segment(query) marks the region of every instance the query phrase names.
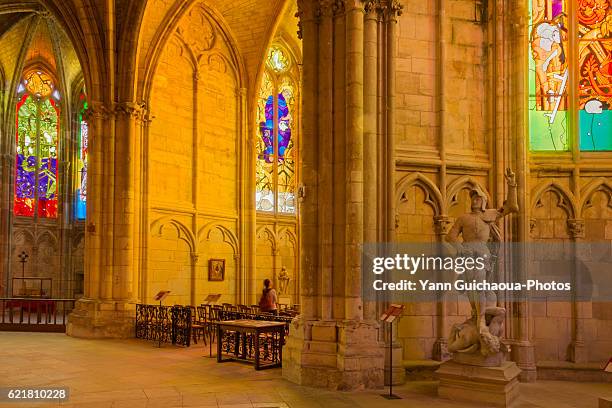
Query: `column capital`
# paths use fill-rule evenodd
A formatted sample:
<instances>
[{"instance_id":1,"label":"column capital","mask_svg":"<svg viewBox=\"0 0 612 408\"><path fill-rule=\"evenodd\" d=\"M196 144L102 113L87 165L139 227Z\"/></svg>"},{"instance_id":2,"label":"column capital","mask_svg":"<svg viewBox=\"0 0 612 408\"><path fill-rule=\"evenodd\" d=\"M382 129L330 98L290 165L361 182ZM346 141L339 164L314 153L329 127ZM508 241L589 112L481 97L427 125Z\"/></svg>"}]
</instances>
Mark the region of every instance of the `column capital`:
<instances>
[{"instance_id":1,"label":"column capital","mask_svg":"<svg viewBox=\"0 0 612 408\"><path fill-rule=\"evenodd\" d=\"M388 21L397 21L397 17L401 16L403 13L403 9L404 7L399 0L381 0L381 10L383 14L384 14Z\"/></svg>"},{"instance_id":2,"label":"column capital","mask_svg":"<svg viewBox=\"0 0 612 408\"><path fill-rule=\"evenodd\" d=\"M298 29L297 33L299 39L302 39L303 33L303 27L304 23L309 22L316 22L318 17L319 11L319 0L298 0L297 5L298 11L294 14L298 19Z\"/></svg>"},{"instance_id":3,"label":"column capital","mask_svg":"<svg viewBox=\"0 0 612 408\"><path fill-rule=\"evenodd\" d=\"M87 109L84 113L85 120L91 123L91 121L96 119L107 120L113 116L114 112L111 106L103 102L96 101L92 101L89 105Z\"/></svg>"},{"instance_id":4,"label":"column capital","mask_svg":"<svg viewBox=\"0 0 612 408\"><path fill-rule=\"evenodd\" d=\"M434 228L436 235L447 235L452 225L452 221L451 218L445 215L440 215L438 216L434 216Z\"/></svg>"},{"instance_id":5,"label":"column capital","mask_svg":"<svg viewBox=\"0 0 612 408\"><path fill-rule=\"evenodd\" d=\"M199 254L195 252L192 252L191 255L192 262L194 265L198 263L199 259Z\"/></svg>"},{"instance_id":6,"label":"column capital","mask_svg":"<svg viewBox=\"0 0 612 408\"><path fill-rule=\"evenodd\" d=\"M575 238L573 239L580 238L584 238L585 236L585 223L584 219L568 219L567 222L570 237Z\"/></svg>"},{"instance_id":7,"label":"column capital","mask_svg":"<svg viewBox=\"0 0 612 408\"><path fill-rule=\"evenodd\" d=\"M135 102L122 102L115 104L114 113L118 116L127 116L135 119L141 121L148 112L146 102L142 101L137 103Z\"/></svg>"},{"instance_id":8,"label":"column capital","mask_svg":"<svg viewBox=\"0 0 612 408\"><path fill-rule=\"evenodd\" d=\"M319 0L318 5L316 12L317 12L317 17L322 18L326 18L324 17L331 18L335 13L337 0Z\"/></svg>"},{"instance_id":9,"label":"column capital","mask_svg":"<svg viewBox=\"0 0 612 408\"><path fill-rule=\"evenodd\" d=\"M350 0L334 0L333 3L332 9L334 17L335 16L337 16L345 14L347 6L347 3L350 3Z\"/></svg>"},{"instance_id":10,"label":"column capital","mask_svg":"<svg viewBox=\"0 0 612 408\"><path fill-rule=\"evenodd\" d=\"M364 3L364 10L366 14L366 19L367 17L374 18L378 18L379 14L382 12L383 8L382 3L381 5L381 0L362 0Z\"/></svg>"},{"instance_id":11,"label":"column capital","mask_svg":"<svg viewBox=\"0 0 612 408\"><path fill-rule=\"evenodd\" d=\"M535 228L537 225L537 219L535 218L530 218L529 221L529 233L531 236L534 232Z\"/></svg>"}]
</instances>

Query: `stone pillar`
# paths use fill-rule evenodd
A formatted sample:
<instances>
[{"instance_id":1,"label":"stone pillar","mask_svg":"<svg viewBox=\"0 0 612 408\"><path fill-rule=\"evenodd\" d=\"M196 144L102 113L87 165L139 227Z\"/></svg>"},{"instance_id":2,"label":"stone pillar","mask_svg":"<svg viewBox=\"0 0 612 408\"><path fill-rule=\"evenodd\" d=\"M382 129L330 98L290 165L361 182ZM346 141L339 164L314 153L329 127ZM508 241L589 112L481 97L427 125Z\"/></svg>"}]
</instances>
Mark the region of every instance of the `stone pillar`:
<instances>
[{"instance_id":1,"label":"stone pillar","mask_svg":"<svg viewBox=\"0 0 612 408\"><path fill-rule=\"evenodd\" d=\"M247 305L255 303L255 277L256 261L255 257L256 251L256 209L255 197L252 193L255 189L255 181L252 175L256 173L255 152L255 139L248 131L249 114L247 105L248 95L247 89L243 87L239 89L240 118L239 119L240 139L247 141L242 144L240 164L240 170L241 177L240 188L243 206L241 208L241 219L245 220L240 229L240 253L247 255L241 258L241 269L240 278L242 282L241 290L239 299L240 303Z\"/></svg>"},{"instance_id":2,"label":"stone pillar","mask_svg":"<svg viewBox=\"0 0 612 408\"><path fill-rule=\"evenodd\" d=\"M382 32L384 36L385 51L384 68L381 73L385 75L385 90L384 88L386 130L385 134L386 144L385 165L386 191L386 206L385 210L386 218L385 226L386 230L386 242L391 243L395 242L396 232L398 225L398 217L396 211L396 192L395 185L396 163L396 124L395 120L396 108L396 65L398 38L397 29L398 23L397 18L402 14L403 6L398 0L379 1L383 20ZM405 370L402 365L403 351L402 345L397 339L397 324L387 328L387 342L391 342L391 348L393 356L393 364L391 368L388 352L385 361L385 384L389 385L390 381L389 372L393 372L393 384L399 384L405 382Z\"/></svg>"},{"instance_id":3,"label":"stone pillar","mask_svg":"<svg viewBox=\"0 0 612 408\"><path fill-rule=\"evenodd\" d=\"M146 112L144 106L130 102L117 104L110 109L107 105L92 102L90 142L90 163L88 178L88 217L86 231L86 245L88 253L85 268L86 285L85 296L76 303L74 311L68 317L67 334L76 337L103 338L110 337L132 337L134 332L134 304L138 296L136 279L139 265L135 260L134 254L135 230L135 185L140 167L135 164L136 153L135 142L141 130Z\"/></svg>"},{"instance_id":4,"label":"stone pillar","mask_svg":"<svg viewBox=\"0 0 612 408\"><path fill-rule=\"evenodd\" d=\"M363 98L363 67L364 63L363 42L364 8L359 2L347 1L346 6L346 81L346 128L346 180L347 184L346 197L346 230L345 275L346 289L345 318L349 320L363 320L363 312L361 294L361 251L360 246L363 241Z\"/></svg>"},{"instance_id":5,"label":"stone pillar","mask_svg":"<svg viewBox=\"0 0 612 408\"><path fill-rule=\"evenodd\" d=\"M445 361L450 358L450 354L448 351L447 336L449 332L446 322L446 300L443 293L441 293L437 303L437 315L436 326L437 338L433 348L433 359L439 361ZM442 216L434 216L434 226L440 249L442 249L442 245L445 241L445 238L452 225L450 218L442 215Z\"/></svg>"},{"instance_id":6,"label":"stone pillar","mask_svg":"<svg viewBox=\"0 0 612 408\"><path fill-rule=\"evenodd\" d=\"M521 282L525 280L525 273L530 266L528 262L529 256L529 222L530 202L528 148L525 135L528 128L528 111L524 102L527 98L526 91L526 75L518 75L525 70L527 58L528 40L526 25L528 20L527 3L517 3L513 8L511 13L514 24L511 25L508 45L511 50L511 73L512 79L510 90L512 97L508 99L508 110L513 118L511 132L513 150L511 153L516 165L516 178L518 186L519 213L517 217L518 227L517 241L521 243L513 259L513 281ZM516 362L521 370L520 379L524 381L536 381L535 349L530 340L529 331L530 314L528 300L523 300L516 303L517 320L516 325L516 333L510 341L512 360Z\"/></svg>"},{"instance_id":7,"label":"stone pillar","mask_svg":"<svg viewBox=\"0 0 612 408\"><path fill-rule=\"evenodd\" d=\"M364 244L371 244L378 241L378 197L379 187L377 169L378 159L377 110L378 64L378 22L380 7L375 2L371 1L365 4L364 43L364 158ZM364 319L373 321L377 319L376 303L373 298L364 300ZM370 291L370 296L375 297L374 291Z\"/></svg>"},{"instance_id":8,"label":"stone pillar","mask_svg":"<svg viewBox=\"0 0 612 408\"><path fill-rule=\"evenodd\" d=\"M572 302L572 342L569 349L569 360L575 363L584 363L589 361L588 356L588 350L584 340L584 323L586 319L590 317L590 313L586 313L591 309L591 302L578 300L574 298ZM578 254L579 248L576 247L584 242L585 234L585 223L584 219L570 219L567 221L570 236L576 246L574 250L575 267L572 276L572 286L574 289L574 297L579 284L578 271L579 271Z\"/></svg>"},{"instance_id":9,"label":"stone pillar","mask_svg":"<svg viewBox=\"0 0 612 408\"><path fill-rule=\"evenodd\" d=\"M319 40L317 68L318 79L318 104L320 108L318 127L319 135L332 135L334 126L333 109L333 88L334 82L332 61L334 56L333 38L334 28L334 13L333 0L321 1L319 9ZM332 271L334 264L333 241L333 207L322 206L318 209L319 223L319 238L321 242L320 255L321 280L319 284L319 292L321 299L321 317L323 321L330 321L332 317L333 280ZM330 137L322 137L320 141L319 158L320 167L318 196L320 200L331 201L333 193L333 176L334 150L333 145L334 139Z\"/></svg>"},{"instance_id":10,"label":"stone pillar","mask_svg":"<svg viewBox=\"0 0 612 408\"><path fill-rule=\"evenodd\" d=\"M338 389L378 387L383 384L384 358L382 345L378 340L379 324L364 317L362 293L361 248L364 236L364 215L365 195L375 203L367 209L376 216L376 188L364 192L364 111L366 103L375 126L368 130L376 132L376 111L372 112L372 97L376 103L376 80L371 77L376 71L376 58L372 59L372 44L367 47L367 41L376 41L376 31L369 26L364 40L364 27L367 18L363 2L359 0L300 0L298 4L304 54L303 81L304 138L313 142L303 149L302 160L303 187L300 195L303 199L301 209L302 298L304 313L294 321L283 354L283 377L301 384ZM375 67L364 77L364 66L369 60ZM376 168L368 174L368 183L376 183ZM321 298L314 295L316 286L321 288Z\"/></svg>"},{"instance_id":11,"label":"stone pillar","mask_svg":"<svg viewBox=\"0 0 612 408\"><path fill-rule=\"evenodd\" d=\"M14 155L8 153L4 154L0 154L0 214L0 257L3 261L0 265L0 296L10 297L9 288L10 287L9 280L11 250L10 245L10 228L12 216L11 201L11 195L12 187L11 182L12 178L10 174L14 173L15 159ZM14 137L9 139L14 141Z\"/></svg>"}]
</instances>

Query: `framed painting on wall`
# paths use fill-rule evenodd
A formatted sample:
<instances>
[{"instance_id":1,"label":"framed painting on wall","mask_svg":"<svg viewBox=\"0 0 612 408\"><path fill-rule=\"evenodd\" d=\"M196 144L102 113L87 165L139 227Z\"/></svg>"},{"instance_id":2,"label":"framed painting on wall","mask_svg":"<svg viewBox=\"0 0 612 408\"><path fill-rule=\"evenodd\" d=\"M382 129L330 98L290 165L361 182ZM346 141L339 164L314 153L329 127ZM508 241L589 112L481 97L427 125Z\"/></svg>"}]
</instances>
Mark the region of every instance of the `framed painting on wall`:
<instances>
[{"instance_id":1,"label":"framed painting on wall","mask_svg":"<svg viewBox=\"0 0 612 408\"><path fill-rule=\"evenodd\" d=\"M208 278L209 281L224 281L225 263L225 259L209 259Z\"/></svg>"}]
</instances>

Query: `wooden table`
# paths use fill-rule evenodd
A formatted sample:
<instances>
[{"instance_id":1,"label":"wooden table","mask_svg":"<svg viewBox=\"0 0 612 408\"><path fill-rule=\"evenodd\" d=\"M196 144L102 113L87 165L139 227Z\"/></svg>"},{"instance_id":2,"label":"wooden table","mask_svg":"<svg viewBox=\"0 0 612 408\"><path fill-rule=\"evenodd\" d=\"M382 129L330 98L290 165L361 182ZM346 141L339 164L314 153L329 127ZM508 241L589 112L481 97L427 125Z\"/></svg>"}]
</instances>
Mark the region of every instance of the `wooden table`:
<instances>
[{"instance_id":1,"label":"wooden table","mask_svg":"<svg viewBox=\"0 0 612 408\"><path fill-rule=\"evenodd\" d=\"M243 319L239 320L217 321L217 362L236 360L254 362L255 370L266 368L278 367L282 365L282 348L284 343L285 323L271 321ZM223 354L232 356L223 360Z\"/></svg>"}]
</instances>

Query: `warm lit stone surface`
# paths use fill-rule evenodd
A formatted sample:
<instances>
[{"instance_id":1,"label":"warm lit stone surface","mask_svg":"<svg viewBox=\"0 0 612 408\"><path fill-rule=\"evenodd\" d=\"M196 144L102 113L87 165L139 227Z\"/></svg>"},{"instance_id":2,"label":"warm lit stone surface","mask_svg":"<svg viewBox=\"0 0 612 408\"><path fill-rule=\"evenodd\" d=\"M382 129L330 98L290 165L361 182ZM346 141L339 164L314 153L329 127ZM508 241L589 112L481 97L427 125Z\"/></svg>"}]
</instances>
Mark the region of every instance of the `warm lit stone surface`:
<instances>
[{"instance_id":1,"label":"warm lit stone surface","mask_svg":"<svg viewBox=\"0 0 612 408\"><path fill-rule=\"evenodd\" d=\"M68 386L72 397L64 406L91 408L126 407L132 408L149 407L284 407L299 408L322 407L390 407L465 408L477 406L441 399L436 396L436 382L413 382L394 388L394 392L404 397L404 401L387 401L380 397L381 390L344 393L299 386L282 379L280 369L255 371L252 366L238 363L217 364L215 359L208 358L208 348L201 344L186 349L166 345L159 350L150 342L135 340L89 340L73 338L60 334L24 333L1 332L0 337L0 387L13 386ZM612 398L612 390L608 384L546 381L529 384L520 383L521 397L518 407L525 408L551 407L562 408L597 407L599 397ZM51 405L10 403L2 405L12 407L42 407Z\"/></svg>"}]
</instances>

